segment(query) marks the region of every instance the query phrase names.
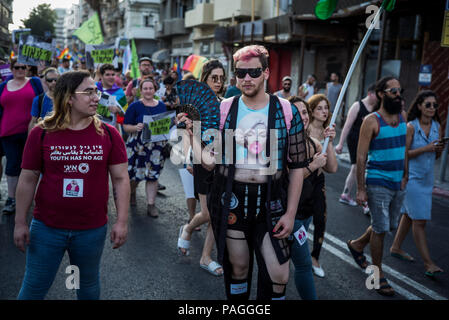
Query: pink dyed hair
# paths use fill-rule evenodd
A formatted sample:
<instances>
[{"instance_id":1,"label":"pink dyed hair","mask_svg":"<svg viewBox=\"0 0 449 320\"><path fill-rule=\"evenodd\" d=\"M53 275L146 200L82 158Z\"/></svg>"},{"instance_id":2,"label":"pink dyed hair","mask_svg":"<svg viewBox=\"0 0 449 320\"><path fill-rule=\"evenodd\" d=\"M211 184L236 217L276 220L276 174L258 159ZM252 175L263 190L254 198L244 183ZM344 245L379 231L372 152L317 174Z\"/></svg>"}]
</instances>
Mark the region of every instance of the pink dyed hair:
<instances>
[{"instance_id":1,"label":"pink dyed hair","mask_svg":"<svg viewBox=\"0 0 449 320\"><path fill-rule=\"evenodd\" d=\"M238 61L247 61L254 57L260 58L259 59L262 65L262 68L265 69L268 67L268 60L269 54L266 48L260 45L249 45L251 46L246 46L240 49L233 55L234 65L236 65Z\"/></svg>"}]
</instances>

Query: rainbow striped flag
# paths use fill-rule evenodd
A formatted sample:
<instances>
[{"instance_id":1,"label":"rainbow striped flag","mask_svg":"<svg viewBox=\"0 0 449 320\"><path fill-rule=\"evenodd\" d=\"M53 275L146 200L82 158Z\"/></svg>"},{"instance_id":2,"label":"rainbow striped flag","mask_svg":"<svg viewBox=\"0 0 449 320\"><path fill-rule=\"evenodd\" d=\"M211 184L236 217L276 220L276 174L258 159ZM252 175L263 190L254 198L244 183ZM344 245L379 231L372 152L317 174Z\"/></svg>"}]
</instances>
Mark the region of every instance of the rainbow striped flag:
<instances>
[{"instance_id":1,"label":"rainbow striped flag","mask_svg":"<svg viewBox=\"0 0 449 320\"><path fill-rule=\"evenodd\" d=\"M208 60L207 58L201 56L195 55L190 55L186 60L184 64L182 69L190 72L194 75L196 79L199 79L201 75L202 69L204 65Z\"/></svg>"},{"instance_id":2,"label":"rainbow striped flag","mask_svg":"<svg viewBox=\"0 0 449 320\"><path fill-rule=\"evenodd\" d=\"M65 49L61 51L61 52L57 58L59 60L61 60L65 55L69 53L69 48L65 48Z\"/></svg>"}]
</instances>

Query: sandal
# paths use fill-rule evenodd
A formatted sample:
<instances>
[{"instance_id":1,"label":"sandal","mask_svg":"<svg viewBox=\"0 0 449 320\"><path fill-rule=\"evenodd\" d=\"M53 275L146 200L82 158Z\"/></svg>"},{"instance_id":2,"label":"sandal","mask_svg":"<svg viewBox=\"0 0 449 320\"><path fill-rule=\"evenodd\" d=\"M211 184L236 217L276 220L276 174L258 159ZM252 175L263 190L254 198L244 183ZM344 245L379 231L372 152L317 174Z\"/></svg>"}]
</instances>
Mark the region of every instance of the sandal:
<instances>
[{"instance_id":1,"label":"sandal","mask_svg":"<svg viewBox=\"0 0 449 320\"><path fill-rule=\"evenodd\" d=\"M389 254L393 257L397 258L401 260L410 262L414 262L415 260L411 255L407 253L403 254L392 252Z\"/></svg>"},{"instance_id":2,"label":"sandal","mask_svg":"<svg viewBox=\"0 0 449 320\"><path fill-rule=\"evenodd\" d=\"M190 253L190 249L189 251L190 246L190 242L189 240L185 240L181 238L182 236L184 226L181 226L180 229L178 239L178 245L177 243L179 253L184 256L188 256ZM181 249L185 249L185 253L181 250Z\"/></svg>"},{"instance_id":3,"label":"sandal","mask_svg":"<svg viewBox=\"0 0 449 320\"><path fill-rule=\"evenodd\" d=\"M200 267L213 275L218 277L223 275L223 272L219 273L217 270L221 268L222 270L223 268L221 265L214 261L211 261L208 265L202 264L200 262Z\"/></svg>"},{"instance_id":4,"label":"sandal","mask_svg":"<svg viewBox=\"0 0 449 320\"><path fill-rule=\"evenodd\" d=\"M384 296L390 296L388 297L394 296L395 293L393 289L388 283L386 279L387 278L380 278L379 281L380 286L379 289L376 289L376 292ZM385 284L380 284L383 283Z\"/></svg>"},{"instance_id":5,"label":"sandal","mask_svg":"<svg viewBox=\"0 0 449 320\"><path fill-rule=\"evenodd\" d=\"M348 240L347 243L348 248L355 261L362 269L366 269L367 268L366 259L365 254L364 256L363 252L359 252L353 249L350 244L352 240Z\"/></svg>"}]
</instances>

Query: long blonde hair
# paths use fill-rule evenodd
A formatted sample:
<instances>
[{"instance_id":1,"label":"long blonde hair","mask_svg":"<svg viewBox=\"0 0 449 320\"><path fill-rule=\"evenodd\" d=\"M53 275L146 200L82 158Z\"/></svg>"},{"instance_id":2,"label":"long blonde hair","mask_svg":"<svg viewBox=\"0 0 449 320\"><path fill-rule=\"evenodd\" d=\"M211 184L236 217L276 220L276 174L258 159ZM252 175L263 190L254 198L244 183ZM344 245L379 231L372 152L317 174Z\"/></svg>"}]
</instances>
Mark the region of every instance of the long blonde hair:
<instances>
[{"instance_id":1,"label":"long blonde hair","mask_svg":"<svg viewBox=\"0 0 449 320\"><path fill-rule=\"evenodd\" d=\"M85 78L90 77L90 73L87 71L70 71L72 72L67 72L60 76L55 87L53 97L53 111L51 112L42 120L37 124L42 128L50 132L64 130L69 127L71 120L70 106L68 102L78 86L83 82ZM94 125L98 134L103 135L104 131L102 127L101 121L96 114L93 118Z\"/></svg>"}]
</instances>

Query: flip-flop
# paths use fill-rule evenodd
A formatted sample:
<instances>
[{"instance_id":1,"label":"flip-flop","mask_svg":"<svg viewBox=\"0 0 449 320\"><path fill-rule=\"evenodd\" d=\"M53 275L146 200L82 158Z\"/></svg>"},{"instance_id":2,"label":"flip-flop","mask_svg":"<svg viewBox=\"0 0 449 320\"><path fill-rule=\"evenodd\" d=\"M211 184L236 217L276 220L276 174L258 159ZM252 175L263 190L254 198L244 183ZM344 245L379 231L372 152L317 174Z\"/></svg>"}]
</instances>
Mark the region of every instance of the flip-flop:
<instances>
[{"instance_id":1,"label":"flip-flop","mask_svg":"<svg viewBox=\"0 0 449 320\"><path fill-rule=\"evenodd\" d=\"M200 262L200 267L205 270L212 274L213 275L218 277L223 275L223 273L219 273L218 274L217 269L222 268L223 270L223 267L221 265L214 261L211 261L208 265L202 264Z\"/></svg>"},{"instance_id":2,"label":"flip-flop","mask_svg":"<svg viewBox=\"0 0 449 320\"><path fill-rule=\"evenodd\" d=\"M430 278L434 279L436 275L441 273L444 271L436 270L438 271L430 272L432 271L427 271L425 272L425 276L429 277Z\"/></svg>"},{"instance_id":3,"label":"flip-flop","mask_svg":"<svg viewBox=\"0 0 449 320\"><path fill-rule=\"evenodd\" d=\"M414 262L415 260L410 254L406 253L403 255L399 253L397 253L391 252L390 254L391 256L399 259L405 261L410 262Z\"/></svg>"},{"instance_id":4,"label":"flip-flop","mask_svg":"<svg viewBox=\"0 0 449 320\"><path fill-rule=\"evenodd\" d=\"M375 291L381 295L390 297L395 295L395 294L394 290L384 290L387 289L392 289L392 288L388 283L386 279L387 278L380 278L379 280L379 284L381 283L385 283L382 285L380 285L379 289L375 289L377 290Z\"/></svg>"},{"instance_id":5,"label":"flip-flop","mask_svg":"<svg viewBox=\"0 0 449 320\"><path fill-rule=\"evenodd\" d=\"M350 252L353 257L354 261L359 265L359 267L365 270L367 266L364 267L363 265L366 261L366 258L363 252L359 252L353 249L350 245L351 240L348 240L347 242L347 246Z\"/></svg>"},{"instance_id":6,"label":"flip-flop","mask_svg":"<svg viewBox=\"0 0 449 320\"><path fill-rule=\"evenodd\" d=\"M185 240L180 237L182 237L183 229L184 226L181 226L180 229L178 238L178 242L177 244L179 253L184 256L188 256L190 253L190 249L189 251L190 246L190 242L189 240ZM185 249L186 251L184 254L181 249Z\"/></svg>"}]
</instances>

